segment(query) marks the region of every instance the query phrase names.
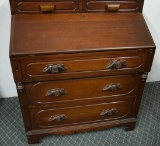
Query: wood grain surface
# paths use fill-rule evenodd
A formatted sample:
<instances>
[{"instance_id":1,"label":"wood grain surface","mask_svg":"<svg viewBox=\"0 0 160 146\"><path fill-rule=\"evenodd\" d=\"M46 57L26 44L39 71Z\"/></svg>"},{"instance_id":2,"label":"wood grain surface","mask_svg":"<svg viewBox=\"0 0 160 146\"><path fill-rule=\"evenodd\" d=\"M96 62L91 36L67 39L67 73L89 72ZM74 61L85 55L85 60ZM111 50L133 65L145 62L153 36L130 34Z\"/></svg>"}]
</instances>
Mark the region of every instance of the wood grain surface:
<instances>
[{"instance_id":1,"label":"wood grain surface","mask_svg":"<svg viewBox=\"0 0 160 146\"><path fill-rule=\"evenodd\" d=\"M46 15L15 15L13 19L13 40L11 46L11 52L13 55L22 54L37 54L41 53L72 52L77 52L90 51L97 50L95 51L106 50L120 49L131 48L129 49L155 47L147 27L145 23L142 15L138 13L122 14L90 14L87 13L83 14L68 14Z\"/></svg>"}]
</instances>

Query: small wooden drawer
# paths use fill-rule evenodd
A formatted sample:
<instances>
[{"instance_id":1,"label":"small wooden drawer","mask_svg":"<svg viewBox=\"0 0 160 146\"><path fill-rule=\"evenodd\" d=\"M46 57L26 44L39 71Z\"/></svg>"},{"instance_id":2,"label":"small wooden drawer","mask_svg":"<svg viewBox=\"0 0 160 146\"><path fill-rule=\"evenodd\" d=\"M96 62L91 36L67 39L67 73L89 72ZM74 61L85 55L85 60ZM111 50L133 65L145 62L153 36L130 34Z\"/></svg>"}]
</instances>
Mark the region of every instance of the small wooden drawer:
<instances>
[{"instance_id":1,"label":"small wooden drawer","mask_svg":"<svg viewBox=\"0 0 160 146\"><path fill-rule=\"evenodd\" d=\"M130 103L123 101L118 101L120 102L110 103L106 103L91 105L80 106L74 107L69 107L65 108L55 109L53 107L47 108L49 107L30 107L31 120L32 122L33 129L44 128L49 128L59 126L63 126L72 124L76 124L93 122L98 121L118 119L122 118L127 117L130 112L131 108L131 107Z\"/></svg>"},{"instance_id":2,"label":"small wooden drawer","mask_svg":"<svg viewBox=\"0 0 160 146\"><path fill-rule=\"evenodd\" d=\"M19 10L19 11L24 12L59 12L74 11L76 8L77 7L75 2L73 1L57 1L53 2L22 2L18 3L18 6L17 6Z\"/></svg>"},{"instance_id":3,"label":"small wooden drawer","mask_svg":"<svg viewBox=\"0 0 160 146\"><path fill-rule=\"evenodd\" d=\"M86 11L93 12L103 12L101 11L108 12L133 12L137 10L138 8L138 3L135 1L104 1L106 0L102 1L93 0L89 1L88 0L84 2L87 2L84 5L86 6L84 7Z\"/></svg>"},{"instance_id":4,"label":"small wooden drawer","mask_svg":"<svg viewBox=\"0 0 160 146\"><path fill-rule=\"evenodd\" d=\"M117 74L121 74L125 73L126 74L132 71L132 73L136 73L141 72L145 69L145 65L147 54L148 53L143 53L137 54L139 53L131 54L126 54L116 53L116 52L111 55L110 56L108 52L108 58L106 54L106 58L102 57L97 59L94 55L92 59L91 57L90 59L81 57L81 58L77 56L75 60L70 60L70 58L58 59L52 60L54 59L45 59L37 60L39 59L33 60L21 60L22 71L24 80L43 80L66 79L84 77L89 77L102 75ZM92 57L92 53L90 56Z\"/></svg>"},{"instance_id":5,"label":"small wooden drawer","mask_svg":"<svg viewBox=\"0 0 160 146\"><path fill-rule=\"evenodd\" d=\"M18 13L53 13L66 12L64 13L69 12L74 12L79 11L78 8L79 10L78 0L62 0L58 1L60 0L44 1L36 1L38 0L32 1L33 0L29 1L21 1L15 0L17 1L12 1L11 4L11 9L13 14Z\"/></svg>"},{"instance_id":6,"label":"small wooden drawer","mask_svg":"<svg viewBox=\"0 0 160 146\"><path fill-rule=\"evenodd\" d=\"M29 96L29 100L34 101L34 103L43 104L49 104L53 103L60 102L66 103L70 101L77 101L87 99L103 98L106 97L111 98L123 96L131 96L136 95L138 84L141 78L141 75L126 75L122 76L118 76L104 77L93 78L79 79L71 80L57 81L43 82L39 82L35 84L31 83L26 84L26 89Z\"/></svg>"}]
</instances>

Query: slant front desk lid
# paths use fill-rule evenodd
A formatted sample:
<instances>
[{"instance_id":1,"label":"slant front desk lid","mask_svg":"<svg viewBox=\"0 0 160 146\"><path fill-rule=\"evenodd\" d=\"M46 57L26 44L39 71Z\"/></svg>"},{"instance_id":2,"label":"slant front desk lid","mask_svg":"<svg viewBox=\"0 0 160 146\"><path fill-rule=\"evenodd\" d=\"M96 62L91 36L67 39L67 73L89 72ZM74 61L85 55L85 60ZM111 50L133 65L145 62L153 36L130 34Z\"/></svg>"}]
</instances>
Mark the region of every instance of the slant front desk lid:
<instances>
[{"instance_id":1,"label":"slant front desk lid","mask_svg":"<svg viewBox=\"0 0 160 146\"><path fill-rule=\"evenodd\" d=\"M98 14L100 13L80 13L82 14L76 13L78 14L60 14L28 15L14 15L13 17L12 24L11 49L10 51L11 55L15 55L34 54L36 55L41 54L56 53L81 52L113 50L128 49L132 49L139 48L143 49L148 48L154 48L155 46L147 27L142 14L138 13L128 13L118 14L114 13L108 14L104 13Z\"/></svg>"}]
</instances>

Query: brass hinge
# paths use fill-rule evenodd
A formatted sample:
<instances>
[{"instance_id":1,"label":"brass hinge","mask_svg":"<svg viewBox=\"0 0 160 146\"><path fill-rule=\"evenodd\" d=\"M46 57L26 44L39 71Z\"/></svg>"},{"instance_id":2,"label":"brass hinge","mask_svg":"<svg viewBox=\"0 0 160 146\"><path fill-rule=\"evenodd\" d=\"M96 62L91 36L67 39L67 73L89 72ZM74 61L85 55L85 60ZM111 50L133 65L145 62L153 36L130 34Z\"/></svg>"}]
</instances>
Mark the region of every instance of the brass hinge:
<instances>
[{"instance_id":1,"label":"brass hinge","mask_svg":"<svg viewBox=\"0 0 160 146\"><path fill-rule=\"evenodd\" d=\"M147 79L148 75L149 74L143 74L141 75L142 81L145 81Z\"/></svg>"},{"instance_id":2,"label":"brass hinge","mask_svg":"<svg viewBox=\"0 0 160 146\"><path fill-rule=\"evenodd\" d=\"M17 82L19 83L16 83L16 87L19 92L22 92L23 88L24 90L24 86L21 82Z\"/></svg>"}]
</instances>

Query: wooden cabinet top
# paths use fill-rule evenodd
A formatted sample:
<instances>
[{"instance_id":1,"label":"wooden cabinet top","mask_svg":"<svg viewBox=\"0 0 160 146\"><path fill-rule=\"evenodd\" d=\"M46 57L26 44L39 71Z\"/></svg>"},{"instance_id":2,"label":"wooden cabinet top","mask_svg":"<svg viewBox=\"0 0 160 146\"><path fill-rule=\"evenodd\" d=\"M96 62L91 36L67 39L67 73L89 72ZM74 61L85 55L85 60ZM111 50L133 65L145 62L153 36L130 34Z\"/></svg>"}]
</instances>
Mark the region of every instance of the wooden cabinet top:
<instances>
[{"instance_id":1,"label":"wooden cabinet top","mask_svg":"<svg viewBox=\"0 0 160 146\"><path fill-rule=\"evenodd\" d=\"M80 52L99 51L113 50L128 49L136 49L155 48L155 45L152 39L145 22L143 17L141 13L79 13L73 14L60 14L52 15L54 14L34 15L24 14L18 15L14 15L12 19L11 47L10 52L11 55L29 55L62 53Z\"/></svg>"}]
</instances>

